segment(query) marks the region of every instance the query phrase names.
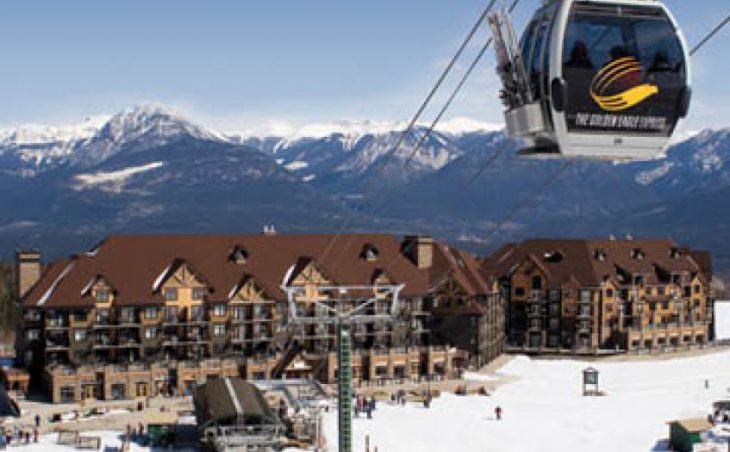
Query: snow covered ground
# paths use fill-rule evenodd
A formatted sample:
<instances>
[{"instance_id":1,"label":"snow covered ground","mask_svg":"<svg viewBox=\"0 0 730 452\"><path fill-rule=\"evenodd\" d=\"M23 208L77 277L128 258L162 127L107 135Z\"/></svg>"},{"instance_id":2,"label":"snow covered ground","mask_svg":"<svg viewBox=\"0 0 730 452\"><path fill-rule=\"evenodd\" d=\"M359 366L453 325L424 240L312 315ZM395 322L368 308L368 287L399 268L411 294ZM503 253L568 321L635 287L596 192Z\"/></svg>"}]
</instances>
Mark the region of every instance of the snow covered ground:
<instances>
[{"instance_id":1,"label":"snow covered ground","mask_svg":"<svg viewBox=\"0 0 730 452\"><path fill-rule=\"evenodd\" d=\"M607 393L602 397L584 397L581 393L581 371L590 363L567 360L532 360L526 357L516 357L499 372L519 377L517 381L498 388L490 397L478 396L463 397L447 394L435 399L430 410L416 405L401 407L380 403L371 421L362 417L354 420L354 450L364 450L364 435L369 434L371 445L388 452L457 450L461 452L510 451L666 451L667 421L687 417L706 417L714 400L730 398L730 350L703 356L642 362L594 362L589 364L599 370L600 389ZM336 444L336 414L332 413L326 420L325 429L330 444ZM495 421L494 408L499 405L503 408L503 421ZM709 389L705 389L705 379L709 380Z\"/></svg>"},{"instance_id":2,"label":"snow covered ground","mask_svg":"<svg viewBox=\"0 0 730 452\"><path fill-rule=\"evenodd\" d=\"M611 452L620 451L666 451L667 421L687 417L707 417L713 401L730 398L730 351L725 350L699 356L663 360L586 362L567 360L537 360L516 356L498 372L517 379L501 386L489 396L460 396L445 394L434 400L430 410L414 403L401 407L381 402L370 421L363 415L354 420L354 451L364 451L365 435L369 435L371 446L387 452L416 451L422 452L573 451ZM599 388L607 394L600 397L583 397L581 391L581 371L589 365L599 370ZM43 436L40 444L12 448L23 452L73 450L55 445L56 434ZM337 447L336 412L330 412L325 419L325 432L332 451ZM121 432L85 432L102 437L103 448L121 445ZM491 379L469 374L468 387L478 387ZM503 420L495 420L494 409L497 405L503 407ZM132 445L132 451L146 451L150 449ZM729 428L722 434L725 438L730 435ZM727 445L715 450L727 451Z\"/></svg>"},{"instance_id":3,"label":"snow covered ground","mask_svg":"<svg viewBox=\"0 0 730 452\"><path fill-rule=\"evenodd\" d=\"M41 436L39 443L20 446L14 446L6 449L19 452L45 452L49 451L58 452L71 452L80 450L70 446L60 446L56 444L58 434L54 433ZM107 431L93 431L82 433L82 436L97 436L102 438L102 444L100 450L120 450L123 441L121 432ZM136 444L132 443L130 447L130 452L147 452L153 449L149 447L143 447ZM193 452L193 448L176 449L177 452Z\"/></svg>"}]
</instances>

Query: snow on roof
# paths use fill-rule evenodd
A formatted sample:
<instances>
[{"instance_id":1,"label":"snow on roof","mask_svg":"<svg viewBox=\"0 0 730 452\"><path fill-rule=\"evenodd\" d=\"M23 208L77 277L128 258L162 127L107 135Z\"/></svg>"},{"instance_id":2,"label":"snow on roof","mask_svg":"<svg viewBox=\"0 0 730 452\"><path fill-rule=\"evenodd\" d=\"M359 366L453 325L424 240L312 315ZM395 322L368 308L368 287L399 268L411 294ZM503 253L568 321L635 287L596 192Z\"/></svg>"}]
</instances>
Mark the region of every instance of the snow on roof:
<instances>
[{"instance_id":1,"label":"snow on roof","mask_svg":"<svg viewBox=\"0 0 730 452\"><path fill-rule=\"evenodd\" d=\"M46 291L38 301L35 306L42 306L49 298L60 282L73 268L75 264L70 262L64 269L57 277Z\"/></svg>"}]
</instances>

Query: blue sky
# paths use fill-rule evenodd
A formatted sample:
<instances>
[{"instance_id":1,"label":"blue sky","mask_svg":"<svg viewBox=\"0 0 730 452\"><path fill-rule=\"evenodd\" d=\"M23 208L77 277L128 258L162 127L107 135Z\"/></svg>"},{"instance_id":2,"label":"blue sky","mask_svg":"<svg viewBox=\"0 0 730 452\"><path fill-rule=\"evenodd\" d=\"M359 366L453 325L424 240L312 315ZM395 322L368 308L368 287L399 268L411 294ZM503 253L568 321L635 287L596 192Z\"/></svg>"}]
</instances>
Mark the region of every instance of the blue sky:
<instances>
[{"instance_id":1,"label":"blue sky","mask_svg":"<svg viewBox=\"0 0 730 452\"><path fill-rule=\"evenodd\" d=\"M93 0L3 0L0 6L0 53L3 63L0 72L0 125L75 122L90 114L112 113L134 104L149 101L165 103L209 125L226 130L259 129L278 122L297 124L334 120L388 120L409 118L412 114L488 0L373 0L357 2L338 0L191 1L185 0L128 0L112 2ZM695 102L686 128L730 126L730 91L727 80L730 75L730 27L726 29L695 58ZM496 98L498 87L491 55L453 106L451 116L467 116L486 121L501 122L501 108ZM728 0L666 0L681 22L690 44L696 41L730 11ZM520 28L539 0L523 0L515 17ZM476 51L476 44L463 61L464 67ZM481 43L488 37L485 27L479 35Z\"/></svg>"}]
</instances>

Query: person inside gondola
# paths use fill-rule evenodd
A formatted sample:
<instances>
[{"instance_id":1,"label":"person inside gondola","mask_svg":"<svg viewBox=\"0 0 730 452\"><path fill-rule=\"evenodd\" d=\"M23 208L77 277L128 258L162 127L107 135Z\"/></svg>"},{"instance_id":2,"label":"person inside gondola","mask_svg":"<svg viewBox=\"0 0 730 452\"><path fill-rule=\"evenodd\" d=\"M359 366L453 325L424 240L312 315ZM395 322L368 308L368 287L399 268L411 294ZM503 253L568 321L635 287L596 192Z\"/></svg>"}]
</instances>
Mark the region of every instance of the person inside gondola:
<instances>
[{"instance_id":1,"label":"person inside gondola","mask_svg":"<svg viewBox=\"0 0 730 452\"><path fill-rule=\"evenodd\" d=\"M655 52L652 64L648 70L649 73L662 72L668 72L673 70L672 64L670 62L668 54L665 50L660 50Z\"/></svg>"},{"instance_id":2,"label":"person inside gondola","mask_svg":"<svg viewBox=\"0 0 730 452\"><path fill-rule=\"evenodd\" d=\"M584 41L580 40L576 40L574 44L571 52L570 59L565 63L567 67L576 68L593 69L593 65L588 54L588 50L587 46Z\"/></svg>"}]
</instances>

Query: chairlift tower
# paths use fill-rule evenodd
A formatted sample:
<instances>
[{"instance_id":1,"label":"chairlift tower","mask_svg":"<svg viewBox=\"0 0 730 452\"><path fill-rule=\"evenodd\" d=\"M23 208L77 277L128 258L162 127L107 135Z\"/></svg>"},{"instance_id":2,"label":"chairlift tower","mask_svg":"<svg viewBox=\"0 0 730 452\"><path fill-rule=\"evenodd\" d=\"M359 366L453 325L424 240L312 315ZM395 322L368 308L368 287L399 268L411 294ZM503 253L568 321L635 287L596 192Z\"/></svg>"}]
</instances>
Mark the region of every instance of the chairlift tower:
<instances>
[{"instance_id":1,"label":"chairlift tower","mask_svg":"<svg viewBox=\"0 0 730 452\"><path fill-rule=\"evenodd\" d=\"M337 333L338 395L338 452L352 452L352 396L353 398L351 357L352 351L351 325L392 321L398 314L399 295L404 286L400 285L353 285L319 286L314 285L298 286L281 286L288 296L288 309L289 327L312 325L334 325ZM376 308L377 301L390 301L390 307L385 313ZM315 306L314 315L307 315L310 306Z\"/></svg>"}]
</instances>

